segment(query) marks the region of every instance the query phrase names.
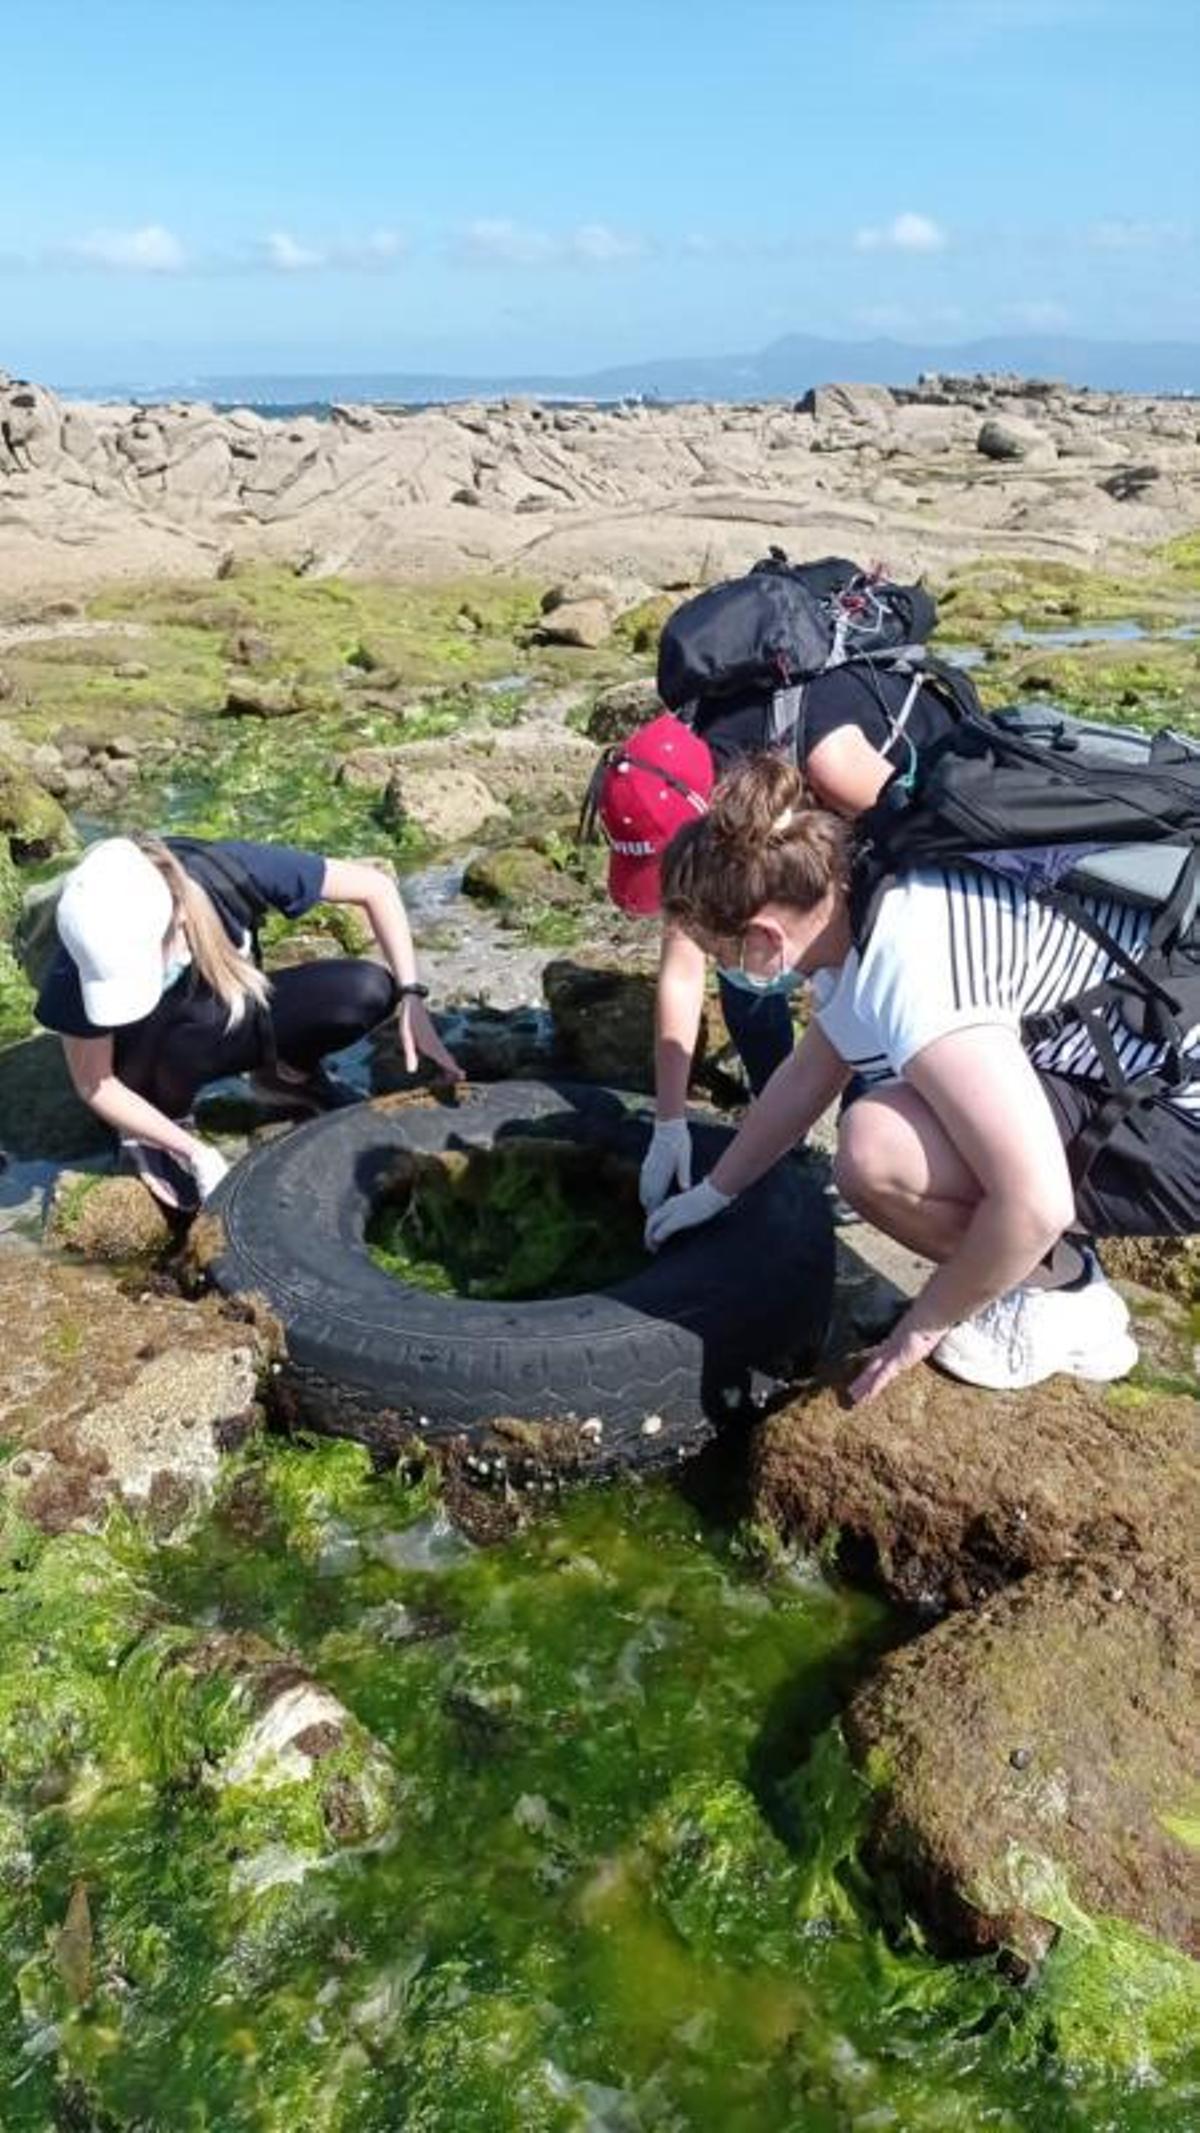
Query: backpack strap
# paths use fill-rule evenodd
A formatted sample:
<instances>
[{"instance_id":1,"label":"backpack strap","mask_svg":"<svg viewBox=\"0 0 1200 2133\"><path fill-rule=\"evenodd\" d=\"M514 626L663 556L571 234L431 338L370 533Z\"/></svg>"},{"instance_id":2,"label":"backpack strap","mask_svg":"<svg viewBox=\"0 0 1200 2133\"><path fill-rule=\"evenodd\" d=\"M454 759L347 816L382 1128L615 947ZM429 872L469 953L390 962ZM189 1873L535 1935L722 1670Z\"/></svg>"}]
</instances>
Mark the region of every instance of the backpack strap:
<instances>
[{"instance_id":1,"label":"backpack strap","mask_svg":"<svg viewBox=\"0 0 1200 2133\"><path fill-rule=\"evenodd\" d=\"M1169 974L1164 952L1190 904L1194 867L1185 867L1169 902L1154 919L1141 960L1129 954L1071 891L1053 887L1038 892L1039 900L1062 912L1101 947L1123 974L1122 978L1108 977L1057 1008L1022 1017L1021 1035L1032 1046L1054 1039L1073 1022L1086 1034L1099 1062L1106 1090L1105 1101L1067 1148L1072 1180L1078 1190L1118 1126L1127 1120L1139 1133L1145 1130L1140 1116L1160 1096L1172 1096L1192 1078L1184 1048L1188 1033L1179 1020L1180 1002L1155 973ZM1108 1022L1109 1010L1120 1010L1129 990L1138 992L1158 1025L1146 1038L1166 1050L1164 1065L1130 1077L1122 1067Z\"/></svg>"}]
</instances>

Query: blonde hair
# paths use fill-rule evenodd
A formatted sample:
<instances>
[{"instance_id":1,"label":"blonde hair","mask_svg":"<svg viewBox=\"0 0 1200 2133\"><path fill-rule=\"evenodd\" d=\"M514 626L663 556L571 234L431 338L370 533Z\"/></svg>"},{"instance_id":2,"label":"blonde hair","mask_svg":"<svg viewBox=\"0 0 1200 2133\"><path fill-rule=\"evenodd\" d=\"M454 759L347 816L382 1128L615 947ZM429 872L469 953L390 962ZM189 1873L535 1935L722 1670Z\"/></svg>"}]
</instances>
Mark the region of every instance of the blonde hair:
<instances>
[{"instance_id":1,"label":"blonde hair","mask_svg":"<svg viewBox=\"0 0 1200 2133\"><path fill-rule=\"evenodd\" d=\"M263 972L234 946L207 891L189 875L176 855L158 838L140 833L132 841L163 877L172 897L172 925L182 925L199 979L228 1009L228 1028L236 1027L243 1020L249 1000L265 1008L270 1000L270 984Z\"/></svg>"},{"instance_id":2,"label":"blonde hair","mask_svg":"<svg viewBox=\"0 0 1200 2133\"><path fill-rule=\"evenodd\" d=\"M851 827L840 817L815 805L797 766L776 755L764 754L735 765L717 784L706 815L681 827L667 848L662 865L662 898L664 913L697 939L712 940L739 938L759 911L772 902L808 912L832 890L848 892L852 846Z\"/></svg>"}]
</instances>

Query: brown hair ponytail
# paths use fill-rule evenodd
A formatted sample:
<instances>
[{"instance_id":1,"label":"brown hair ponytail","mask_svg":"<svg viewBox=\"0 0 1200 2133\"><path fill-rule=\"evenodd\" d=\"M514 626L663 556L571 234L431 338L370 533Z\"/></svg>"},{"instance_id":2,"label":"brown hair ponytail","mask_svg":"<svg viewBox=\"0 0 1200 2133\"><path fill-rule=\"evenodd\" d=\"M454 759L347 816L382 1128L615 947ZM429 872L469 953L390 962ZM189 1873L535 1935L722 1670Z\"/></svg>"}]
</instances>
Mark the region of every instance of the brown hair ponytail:
<instances>
[{"instance_id":1,"label":"brown hair ponytail","mask_svg":"<svg viewBox=\"0 0 1200 2133\"><path fill-rule=\"evenodd\" d=\"M227 1008L230 1029L242 1022L249 1000L264 1008L270 999L270 980L234 946L206 890L190 877L176 856L158 838L138 834L133 841L164 878L171 894L176 923L183 926L198 977Z\"/></svg>"},{"instance_id":2,"label":"brown hair ponytail","mask_svg":"<svg viewBox=\"0 0 1200 2133\"><path fill-rule=\"evenodd\" d=\"M694 936L712 940L738 938L763 906L773 902L809 912L832 890L848 889L852 833L842 818L813 805L805 781L796 766L779 756L763 754L736 765L717 784L706 815L684 826L668 845L662 868L663 912Z\"/></svg>"}]
</instances>

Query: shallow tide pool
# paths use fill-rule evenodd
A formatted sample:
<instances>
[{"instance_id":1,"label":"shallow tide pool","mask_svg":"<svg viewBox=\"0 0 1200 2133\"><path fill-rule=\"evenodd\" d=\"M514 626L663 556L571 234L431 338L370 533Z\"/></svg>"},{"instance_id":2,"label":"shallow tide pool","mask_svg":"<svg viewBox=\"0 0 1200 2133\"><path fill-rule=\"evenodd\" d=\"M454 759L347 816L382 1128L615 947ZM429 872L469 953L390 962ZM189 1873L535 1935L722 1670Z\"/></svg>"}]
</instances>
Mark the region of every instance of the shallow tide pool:
<instances>
[{"instance_id":1,"label":"shallow tide pool","mask_svg":"<svg viewBox=\"0 0 1200 2133\"><path fill-rule=\"evenodd\" d=\"M188 1543L153 1547L136 1527L40 1544L10 1533L0 1589L9 1671L0 1725L0 2124L6 2133L265 2133L302 2126L316 2133L696 2133L985 2128L1129 2133L1194 2125L1200 2088L1147 2067L1138 2083L1057 2065L1044 2004L983 1965L937 1963L867 1878L856 1856L863 1797L839 1747L837 1707L898 1627L873 1600L830 1587L811 1564L772 1562L664 1485L579 1495L510 1544L483 1551L462 1540L425 1488L373 1476L357 1447L264 1444L229 1468L223 1506ZM198 1630L305 1665L386 1750L385 1802L364 1825L315 1813L302 1785L218 1785L230 1718L219 1679L171 1667Z\"/></svg>"}]
</instances>

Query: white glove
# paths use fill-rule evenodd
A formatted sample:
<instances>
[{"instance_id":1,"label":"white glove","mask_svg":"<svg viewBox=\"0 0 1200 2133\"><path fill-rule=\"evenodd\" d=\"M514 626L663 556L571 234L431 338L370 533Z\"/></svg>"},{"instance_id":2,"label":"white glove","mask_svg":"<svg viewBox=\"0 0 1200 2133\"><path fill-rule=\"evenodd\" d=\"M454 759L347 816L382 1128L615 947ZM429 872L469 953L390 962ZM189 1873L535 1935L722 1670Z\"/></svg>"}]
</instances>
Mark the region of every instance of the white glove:
<instances>
[{"instance_id":1,"label":"white glove","mask_svg":"<svg viewBox=\"0 0 1200 2133\"><path fill-rule=\"evenodd\" d=\"M726 1210L736 1196L723 1193L706 1178L693 1188L666 1201L649 1216L645 1229L645 1243L648 1250L656 1251L666 1239L678 1232L703 1223Z\"/></svg>"},{"instance_id":2,"label":"white glove","mask_svg":"<svg viewBox=\"0 0 1200 2133\"><path fill-rule=\"evenodd\" d=\"M639 1191L642 1206L649 1215L662 1204L674 1184L686 1192L691 1186L692 1155L689 1128L684 1118L656 1122L649 1147L640 1170Z\"/></svg>"},{"instance_id":3,"label":"white glove","mask_svg":"<svg viewBox=\"0 0 1200 2133\"><path fill-rule=\"evenodd\" d=\"M206 1201L228 1172L230 1166L216 1148L204 1142L196 1142L186 1161L196 1180L202 1205Z\"/></svg>"}]
</instances>

